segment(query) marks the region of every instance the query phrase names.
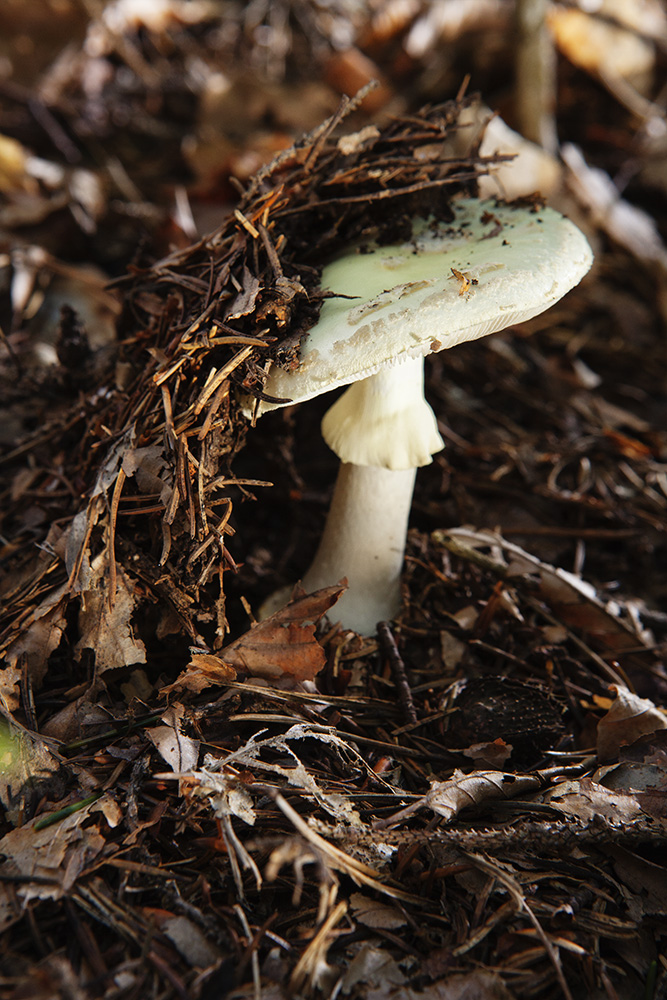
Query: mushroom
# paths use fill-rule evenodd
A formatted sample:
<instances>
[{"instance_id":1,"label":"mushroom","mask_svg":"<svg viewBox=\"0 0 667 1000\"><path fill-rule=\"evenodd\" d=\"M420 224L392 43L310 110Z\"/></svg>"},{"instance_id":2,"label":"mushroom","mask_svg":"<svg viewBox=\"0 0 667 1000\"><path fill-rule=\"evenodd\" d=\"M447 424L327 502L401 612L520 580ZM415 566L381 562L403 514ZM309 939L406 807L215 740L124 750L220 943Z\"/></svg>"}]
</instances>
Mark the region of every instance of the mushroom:
<instances>
[{"instance_id":1,"label":"mushroom","mask_svg":"<svg viewBox=\"0 0 667 1000\"><path fill-rule=\"evenodd\" d=\"M321 433L342 462L324 532L317 552L301 583L308 592L347 578L349 587L336 604L335 615L344 626L366 635L374 633L377 622L394 617L400 606L400 577L416 471L444 446L433 411L424 398L423 356L490 334L540 314L580 281L592 263L592 252L583 234L568 220L552 210L468 199L453 203L451 222L415 221L411 240L400 245L361 245L323 268L322 286L336 295L325 300L318 321L302 344L298 369L290 371L271 365L264 393L298 403L352 382L323 417ZM281 590L264 606L264 612L275 610L287 601L289 594ZM259 413L277 405L262 402Z\"/></svg>"}]
</instances>

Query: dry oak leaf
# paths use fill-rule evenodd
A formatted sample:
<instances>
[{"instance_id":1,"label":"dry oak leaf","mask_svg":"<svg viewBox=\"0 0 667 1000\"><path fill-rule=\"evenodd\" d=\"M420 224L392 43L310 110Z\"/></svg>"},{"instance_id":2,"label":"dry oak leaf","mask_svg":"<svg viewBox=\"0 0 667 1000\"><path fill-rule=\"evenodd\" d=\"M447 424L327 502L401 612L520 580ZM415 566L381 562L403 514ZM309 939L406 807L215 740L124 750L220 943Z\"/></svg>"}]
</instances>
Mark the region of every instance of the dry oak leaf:
<instances>
[{"instance_id":1,"label":"dry oak leaf","mask_svg":"<svg viewBox=\"0 0 667 1000\"><path fill-rule=\"evenodd\" d=\"M600 719L597 729L597 751L599 760L604 761L617 757L621 747L632 743L644 736L667 728L667 716L648 699L640 698L622 685L612 685L616 697L607 713Z\"/></svg>"},{"instance_id":2,"label":"dry oak leaf","mask_svg":"<svg viewBox=\"0 0 667 1000\"><path fill-rule=\"evenodd\" d=\"M439 782L432 782L430 790L424 797L424 804L434 812L450 823L465 808L479 805L487 801L497 799L511 799L539 788L539 779L534 775L518 775L496 770L475 771L471 774L466 774L456 768L450 780Z\"/></svg>"},{"instance_id":3,"label":"dry oak leaf","mask_svg":"<svg viewBox=\"0 0 667 1000\"><path fill-rule=\"evenodd\" d=\"M337 601L346 587L337 585L318 590L312 594L299 594L283 608L266 619L252 626L249 631L221 651L220 655L206 654L194 655L185 670L174 683L162 689L162 694L183 690L199 693L202 689L234 678L238 672L272 681L287 677L297 681L313 679L326 663L325 652L315 637L315 628L318 621Z\"/></svg>"}]
</instances>

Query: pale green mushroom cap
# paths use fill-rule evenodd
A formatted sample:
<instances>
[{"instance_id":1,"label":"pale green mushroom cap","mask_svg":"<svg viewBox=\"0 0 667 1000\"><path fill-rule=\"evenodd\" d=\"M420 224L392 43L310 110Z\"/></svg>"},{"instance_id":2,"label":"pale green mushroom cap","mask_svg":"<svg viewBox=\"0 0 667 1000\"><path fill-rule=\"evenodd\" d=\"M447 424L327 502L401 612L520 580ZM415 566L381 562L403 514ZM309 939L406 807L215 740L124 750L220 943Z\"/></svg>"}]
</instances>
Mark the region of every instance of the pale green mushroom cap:
<instances>
[{"instance_id":1,"label":"pale green mushroom cap","mask_svg":"<svg viewBox=\"0 0 667 1000\"><path fill-rule=\"evenodd\" d=\"M263 391L269 395L299 403L337 387L369 377L383 368L477 339L540 314L576 285L590 268L593 258L588 242L575 225L554 210L467 199L453 203L454 220L450 223L417 221L411 240L400 245L359 247L323 268L322 287L345 297L325 299L319 319L302 344L298 369L289 372L273 364ZM452 273L453 268L468 278L469 287ZM275 408L275 404L261 403L259 413Z\"/></svg>"}]
</instances>

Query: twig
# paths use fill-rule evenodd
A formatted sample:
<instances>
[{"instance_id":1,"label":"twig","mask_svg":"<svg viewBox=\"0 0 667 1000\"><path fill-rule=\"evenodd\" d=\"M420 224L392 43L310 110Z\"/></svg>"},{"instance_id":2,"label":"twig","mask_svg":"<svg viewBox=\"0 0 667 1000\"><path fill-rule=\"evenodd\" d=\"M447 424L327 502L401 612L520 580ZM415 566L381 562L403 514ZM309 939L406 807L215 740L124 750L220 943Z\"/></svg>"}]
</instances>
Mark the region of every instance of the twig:
<instances>
[{"instance_id":1,"label":"twig","mask_svg":"<svg viewBox=\"0 0 667 1000\"><path fill-rule=\"evenodd\" d=\"M403 716L406 723L410 725L418 724L418 719L404 662L399 652L395 639L388 622L380 622L377 626L378 636L382 650L389 661L394 677Z\"/></svg>"}]
</instances>

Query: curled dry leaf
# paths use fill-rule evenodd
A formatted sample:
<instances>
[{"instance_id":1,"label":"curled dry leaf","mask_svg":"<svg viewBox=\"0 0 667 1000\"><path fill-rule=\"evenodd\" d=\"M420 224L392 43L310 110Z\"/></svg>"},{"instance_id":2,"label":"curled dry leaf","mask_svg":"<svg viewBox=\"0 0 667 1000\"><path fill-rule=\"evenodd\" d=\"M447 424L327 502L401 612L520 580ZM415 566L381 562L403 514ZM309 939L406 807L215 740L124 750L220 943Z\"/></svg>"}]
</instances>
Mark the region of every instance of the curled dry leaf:
<instances>
[{"instance_id":1,"label":"curled dry leaf","mask_svg":"<svg viewBox=\"0 0 667 1000\"><path fill-rule=\"evenodd\" d=\"M598 723L597 732L597 747L598 757L602 762L616 757L621 747L633 743L641 737L667 728L667 716L648 699L640 698L626 688L615 684L612 688L616 692L616 697L609 710Z\"/></svg>"},{"instance_id":2,"label":"curled dry leaf","mask_svg":"<svg viewBox=\"0 0 667 1000\"><path fill-rule=\"evenodd\" d=\"M321 589L309 595L301 593L286 606L268 618L254 625L244 635L221 651L220 655L206 654L194 655L185 670L174 683L162 689L163 694L185 690L196 693L206 688L235 678L238 672L275 681L288 676L295 681L312 680L326 663L325 653L314 634L317 622L335 603L345 588L338 585Z\"/></svg>"},{"instance_id":3,"label":"curled dry leaf","mask_svg":"<svg viewBox=\"0 0 667 1000\"><path fill-rule=\"evenodd\" d=\"M194 654L185 669L173 683L161 688L161 695L166 696L175 692L188 691L193 694L197 694L208 687L224 683L236 677L236 670L224 663L222 659L215 655L207 653L203 654Z\"/></svg>"},{"instance_id":4,"label":"curled dry leaf","mask_svg":"<svg viewBox=\"0 0 667 1000\"><path fill-rule=\"evenodd\" d=\"M224 650L221 655L226 664L255 677L276 680L287 674L295 680L311 680L323 668L326 659L324 651L315 638L315 627L320 618L333 606L346 588L337 585L320 589L311 594L300 594L285 607L263 621L256 624L239 639Z\"/></svg>"},{"instance_id":5,"label":"curled dry leaf","mask_svg":"<svg viewBox=\"0 0 667 1000\"><path fill-rule=\"evenodd\" d=\"M450 780L443 782L435 782L425 797L425 804L437 814L449 821L453 820L462 809L480 804L490 799L510 799L527 792L536 790L540 783L538 777L531 775L517 775L500 771L480 771L467 775L457 769Z\"/></svg>"},{"instance_id":6,"label":"curled dry leaf","mask_svg":"<svg viewBox=\"0 0 667 1000\"><path fill-rule=\"evenodd\" d=\"M441 782L432 782L430 789L422 798L387 819L377 824L378 828L393 826L426 807L444 818L446 822L452 822L464 808L479 805L486 801L496 799L511 799L523 794L537 790L541 784L539 774L514 774L496 770L478 771L468 775L456 768L449 780Z\"/></svg>"}]
</instances>

